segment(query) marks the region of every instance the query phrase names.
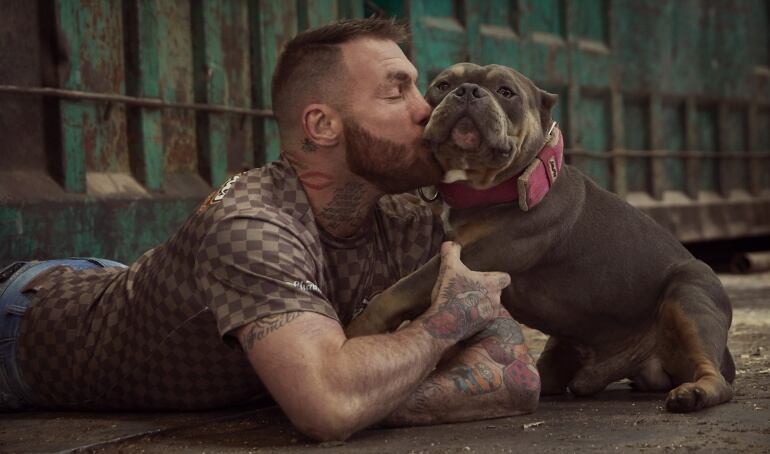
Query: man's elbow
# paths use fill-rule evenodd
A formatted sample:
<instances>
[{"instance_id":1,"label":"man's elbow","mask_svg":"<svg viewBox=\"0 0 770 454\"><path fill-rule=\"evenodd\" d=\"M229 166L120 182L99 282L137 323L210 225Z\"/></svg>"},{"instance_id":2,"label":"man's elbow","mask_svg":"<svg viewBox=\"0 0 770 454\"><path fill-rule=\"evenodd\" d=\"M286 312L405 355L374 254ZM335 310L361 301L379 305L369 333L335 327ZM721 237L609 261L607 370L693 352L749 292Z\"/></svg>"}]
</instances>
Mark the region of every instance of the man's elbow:
<instances>
[{"instance_id":1,"label":"man's elbow","mask_svg":"<svg viewBox=\"0 0 770 454\"><path fill-rule=\"evenodd\" d=\"M518 414L526 414L535 412L538 407L541 388L541 383L539 378L536 374L536 378L529 380L525 383L518 383L514 386L508 386L509 394L511 398L510 402L514 411Z\"/></svg>"},{"instance_id":2,"label":"man's elbow","mask_svg":"<svg viewBox=\"0 0 770 454\"><path fill-rule=\"evenodd\" d=\"M350 406L345 403L341 404L330 399L326 399L323 403L306 408L299 415L288 415L294 426L305 435L319 441L343 441L349 438L352 434L361 429L360 420Z\"/></svg>"}]
</instances>

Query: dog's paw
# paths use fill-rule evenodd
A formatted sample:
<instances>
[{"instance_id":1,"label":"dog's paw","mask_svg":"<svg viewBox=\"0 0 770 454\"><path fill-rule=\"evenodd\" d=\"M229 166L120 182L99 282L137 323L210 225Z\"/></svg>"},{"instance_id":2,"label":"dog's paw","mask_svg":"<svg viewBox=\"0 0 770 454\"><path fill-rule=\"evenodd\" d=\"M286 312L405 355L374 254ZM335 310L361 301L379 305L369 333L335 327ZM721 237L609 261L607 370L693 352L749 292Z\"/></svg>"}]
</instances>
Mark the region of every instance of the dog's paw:
<instances>
[{"instance_id":1,"label":"dog's paw","mask_svg":"<svg viewBox=\"0 0 770 454\"><path fill-rule=\"evenodd\" d=\"M666 400L666 407L668 411L681 413L688 412L697 411L701 409L705 406L707 399L707 392L695 383L685 383L670 391Z\"/></svg>"}]
</instances>

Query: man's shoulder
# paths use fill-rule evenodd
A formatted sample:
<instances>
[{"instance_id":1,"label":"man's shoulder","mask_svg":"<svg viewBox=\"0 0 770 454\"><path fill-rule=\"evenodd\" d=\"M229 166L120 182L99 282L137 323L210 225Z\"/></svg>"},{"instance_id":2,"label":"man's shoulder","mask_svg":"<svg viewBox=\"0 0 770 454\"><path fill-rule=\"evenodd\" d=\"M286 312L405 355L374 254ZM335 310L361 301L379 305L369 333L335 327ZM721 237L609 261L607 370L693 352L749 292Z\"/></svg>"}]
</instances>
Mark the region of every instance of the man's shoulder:
<instances>
[{"instance_id":1,"label":"man's shoulder","mask_svg":"<svg viewBox=\"0 0 770 454\"><path fill-rule=\"evenodd\" d=\"M248 217L257 214L261 217L301 221L307 216L310 208L307 198L291 166L283 160L278 160L233 176L224 183L218 190L213 192L197 212L212 217L215 222L236 216Z\"/></svg>"}]
</instances>

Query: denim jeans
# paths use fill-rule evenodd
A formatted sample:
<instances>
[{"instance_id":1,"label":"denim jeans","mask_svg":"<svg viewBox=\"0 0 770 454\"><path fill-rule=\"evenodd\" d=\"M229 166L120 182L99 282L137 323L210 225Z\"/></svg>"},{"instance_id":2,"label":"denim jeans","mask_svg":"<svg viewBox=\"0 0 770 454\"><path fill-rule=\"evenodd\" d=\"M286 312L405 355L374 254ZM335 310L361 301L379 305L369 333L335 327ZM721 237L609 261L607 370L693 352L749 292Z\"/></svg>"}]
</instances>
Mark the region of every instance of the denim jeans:
<instances>
[{"instance_id":1,"label":"denim jeans","mask_svg":"<svg viewBox=\"0 0 770 454\"><path fill-rule=\"evenodd\" d=\"M8 411L30 409L36 406L37 400L23 379L17 360L17 341L23 316L27 309L29 301L28 296L20 292L22 288L41 272L55 266L67 266L74 269L79 270L101 267L127 267L120 263L104 259L88 258L70 258L56 260L21 262L16 262L0 270L0 411Z\"/></svg>"}]
</instances>

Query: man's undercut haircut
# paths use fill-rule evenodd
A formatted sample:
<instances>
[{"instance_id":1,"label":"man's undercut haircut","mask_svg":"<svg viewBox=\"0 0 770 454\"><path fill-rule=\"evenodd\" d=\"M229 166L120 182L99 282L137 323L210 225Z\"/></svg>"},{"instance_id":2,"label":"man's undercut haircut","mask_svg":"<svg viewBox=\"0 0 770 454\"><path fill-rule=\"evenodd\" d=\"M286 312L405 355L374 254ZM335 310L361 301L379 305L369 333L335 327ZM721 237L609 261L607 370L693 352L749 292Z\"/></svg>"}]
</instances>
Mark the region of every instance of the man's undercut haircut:
<instances>
[{"instance_id":1,"label":"man's undercut haircut","mask_svg":"<svg viewBox=\"0 0 770 454\"><path fill-rule=\"evenodd\" d=\"M394 19L369 19L349 19L299 33L287 43L278 60L272 79L272 107L280 128L284 131L291 128L300 119L291 117L300 114L300 109L313 102L337 105L343 104L341 97L344 92L346 75L340 45L360 38L370 38L393 41L399 45L408 39L408 32L405 25L396 23Z\"/></svg>"}]
</instances>

